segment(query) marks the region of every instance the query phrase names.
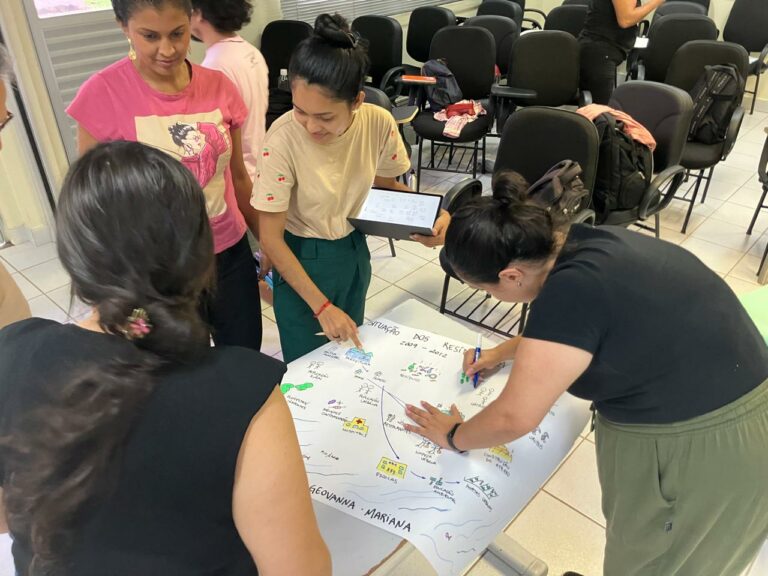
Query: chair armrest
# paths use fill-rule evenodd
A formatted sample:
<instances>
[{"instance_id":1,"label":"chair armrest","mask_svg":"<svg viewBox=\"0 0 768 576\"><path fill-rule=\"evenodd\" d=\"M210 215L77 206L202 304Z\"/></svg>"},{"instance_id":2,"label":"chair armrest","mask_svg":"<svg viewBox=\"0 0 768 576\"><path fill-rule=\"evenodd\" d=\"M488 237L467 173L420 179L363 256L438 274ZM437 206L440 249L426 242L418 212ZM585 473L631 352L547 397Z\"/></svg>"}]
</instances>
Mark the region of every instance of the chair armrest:
<instances>
[{"instance_id":1,"label":"chair armrest","mask_svg":"<svg viewBox=\"0 0 768 576\"><path fill-rule=\"evenodd\" d=\"M533 19L529 18L524 18L523 17L522 22L526 23L530 23L532 26L531 30L538 30L543 29L543 26L537 21ZM530 10L526 9L526 12Z\"/></svg>"},{"instance_id":2,"label":"chair armrest","mask_svg":"<svg viewBox=\"0 0 768 576\"><path fill-rule=\"evenodd\" d=\"M388 70L383 76L379 88L383 91L389 84L395 84L397 79L405 73L405 66L399 65Z\"/></svg>"},{"instance_id":3,"label":"chair armrest","mask_svg":"<svg viewBox=\"0 0 768 576\"><path fill-rule=\"evenodd\" d=\"M478 197L482 194L482 183L479 179L466 178L457 183L444 195L442 203L442 208L452 214L461 206L471 199Z\"/></svg>"},{"instance_id":4,"label":"chair armrest","mask_svg":"<svg viewBox=\"0 0 768 576\"><path fill-rule=\"evenodd\" d=\"M587 106L593 103L593 100L591 92L587 90L579 91L578 97L578 101L579 107Z\"/></svg>"},{"instance_id":5,"label":"chair armrest","mask_svg":"<svg viewBox=\"0 0 768 576\"><path fill-rule=\"evenodd\" d=\"M760 63L757 72L758 75L762 73L765 68L768 67L768 63L766 60L768 57L768 44L766 44L761 52L759 57L757 58Z\"/></svg>"},{"instance_id":6,"label":"chair armrest","mask_svg":"<svg viewBox=\"0 0 768 576\"><path fill-rule=\"evenodd\" d=\"M394 116L395 120L398 125L410 123L412 121L419 111L418 106L404 106L392 107L392 115Z\"/></svg>"},{"instance_id":7,"label":"chair armrest","mask_svg":"<svg viewBox=\"0 0 768 576\"><path fill-rule=\"evenodd\" d=\"M638 62L636 71L636 75L635 79L641 81L645 80L645 67L644 63L640 62Z\"/></svg>"},{"instance_id":8,"label":"chair armrest","mask_svg":"<svg viewBox=\"0 0 768 576\"><path fill-rule=\"evenodd\" d=\"M596 214L593 210L589 209L582 209L575 215L571 222L573 224L586 223L594 226L596 221Z\"/></svg>"},{"instance_id":9,"label":"chair armrest","mask_svg":"<svg viewBox=\"0 0 768 576\"><path fill-rule=\"evenodd\" d=\"M534 90L513 87L495 84L491 88L491 95L500 98L511 98L529 100L534 100L537 96L537 92Z\"/></svg>"},{"instance_id":10,"label":"chair armrest","mask_svg":"<svg viewBox=\"0 0 768 576\"><path fill-rule=\"evenodd\" d=\"M638 215L641 220L645 220L646 218L659 212L670 204L685 177L686 169L679 165L674 165L667 168L655 176L649 185L640 203L638 210ZM668 183L668 186L662 197L662 190Z\"/></svg>"},{"instance_id":11,"label":"chair armrest","mask_svg":"<svg viewBox=\"0 0 768 576\"><path fill-rule=\"evenodd\" d=\"M724 144L723 153L721 159L724 160L728 157L734 146L743 120L745 115L745 111L743 107L739 106L733 112L726 134Z\"/></svg>"}]
</instances>

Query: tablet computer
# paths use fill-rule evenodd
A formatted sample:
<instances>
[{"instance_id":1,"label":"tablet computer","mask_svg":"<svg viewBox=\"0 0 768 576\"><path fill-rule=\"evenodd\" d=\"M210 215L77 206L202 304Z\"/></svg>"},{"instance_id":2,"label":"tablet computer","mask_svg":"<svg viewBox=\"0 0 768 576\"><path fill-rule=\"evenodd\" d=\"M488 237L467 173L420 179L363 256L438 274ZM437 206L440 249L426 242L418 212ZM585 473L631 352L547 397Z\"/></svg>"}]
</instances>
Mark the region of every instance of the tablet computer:
<instances>
[{"instance_id":1,"label":"tablet computer","mask_svg":"<svg viewBox=\"0 0 768 576\"><path fill-rule=\"evenodd\" d=\"M432 237L432 229L440 211L443 197L435 194L396 191L372 188L359 212L353 217L347 218L354 228L365 234L402 240L409 240L411 234L418 234Z\"/></svg>"}]
</instances>

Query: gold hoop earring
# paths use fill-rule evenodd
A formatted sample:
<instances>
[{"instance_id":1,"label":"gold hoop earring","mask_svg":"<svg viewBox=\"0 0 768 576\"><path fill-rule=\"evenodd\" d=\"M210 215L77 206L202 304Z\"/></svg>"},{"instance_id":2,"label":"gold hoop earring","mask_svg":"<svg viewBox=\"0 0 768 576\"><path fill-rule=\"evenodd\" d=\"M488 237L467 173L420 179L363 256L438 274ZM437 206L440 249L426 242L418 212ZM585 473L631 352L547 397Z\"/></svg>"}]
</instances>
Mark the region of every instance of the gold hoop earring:
<instances>
[{"instance_id":1,"label":"gold hoop earring","mask_svg":"<svg viewBox=\"0 0 768 576\"><path fill-rule=\"evenodd\" d=\"M128 39L129 45L128 57L131 61L135 61L137 59L137 55L132 43L132 39Z\"/></svg>"}]
</instances>

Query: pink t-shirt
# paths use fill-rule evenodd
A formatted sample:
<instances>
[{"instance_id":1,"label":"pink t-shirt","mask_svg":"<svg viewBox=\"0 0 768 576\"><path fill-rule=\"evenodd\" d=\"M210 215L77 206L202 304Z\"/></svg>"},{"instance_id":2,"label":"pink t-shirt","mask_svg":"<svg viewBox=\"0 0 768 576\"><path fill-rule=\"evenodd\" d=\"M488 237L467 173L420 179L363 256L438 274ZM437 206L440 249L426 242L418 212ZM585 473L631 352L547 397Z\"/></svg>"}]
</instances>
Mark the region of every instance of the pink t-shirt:
<instances>
[{"instance_id":1,"label":"pink t-shirt","mask_svg":"<svg viewBox=\"0 0 768 576\"><path fill-rule=\"evenodd\" d=\"M66 112L99 142L118 140L138 141L164 151L176 158L194 174L203 189L214 238L215 252L219 253L236 244L244 235L246 228L245 220L238 208L229 165L232 151L230 131L241 127L247 115L247 109L234 84L222 73L192 64L192 78L188 86L176 94L167 94L156 91L144 81L131 61L125 58L95 74L84 83Z\"/></svg>"}]
</instances>

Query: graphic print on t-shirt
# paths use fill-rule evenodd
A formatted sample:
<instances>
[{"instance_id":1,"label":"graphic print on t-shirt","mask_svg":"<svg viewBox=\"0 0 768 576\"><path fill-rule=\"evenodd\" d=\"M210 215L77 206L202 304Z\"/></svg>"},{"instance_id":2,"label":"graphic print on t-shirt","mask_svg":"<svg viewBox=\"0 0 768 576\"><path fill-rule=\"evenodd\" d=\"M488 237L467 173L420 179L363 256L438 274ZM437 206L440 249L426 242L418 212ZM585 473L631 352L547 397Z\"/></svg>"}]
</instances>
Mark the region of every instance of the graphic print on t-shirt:
<instances>
[{"instance_id":1,"label":"graphic print on t-shirt","mask_svg":"<svg viewBox=\"0 0 768 576\"><path fill-rule=\"evenodd\" d=\"M162 150L176 158L192 172L205 193L207 212L210 218L226 213L225 192L225 174L231 158L231 141L221 111L217 109L212 112L182 115L136 117L135 121L137 140Z\"/></svg>"}]
</instances>

